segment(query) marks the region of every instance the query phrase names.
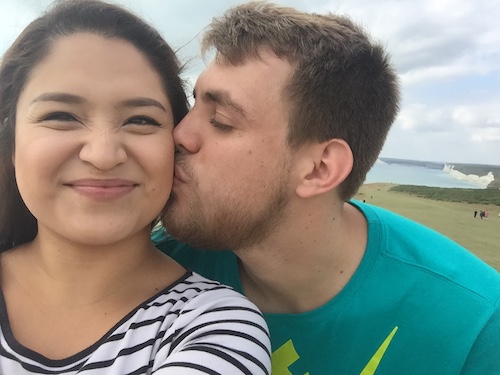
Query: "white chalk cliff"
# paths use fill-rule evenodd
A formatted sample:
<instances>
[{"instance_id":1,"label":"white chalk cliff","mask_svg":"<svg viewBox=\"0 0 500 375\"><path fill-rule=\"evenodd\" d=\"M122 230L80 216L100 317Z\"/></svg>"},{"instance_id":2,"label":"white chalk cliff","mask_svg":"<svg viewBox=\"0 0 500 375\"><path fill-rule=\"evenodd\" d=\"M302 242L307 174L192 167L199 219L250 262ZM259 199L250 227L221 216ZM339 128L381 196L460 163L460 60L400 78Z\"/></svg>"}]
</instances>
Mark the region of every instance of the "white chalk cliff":
<instances>
[{"instance_id":1,"label":"white chalk cliff","mask_svg":"<svg viewBox=\"0 0 500 375\"><path fill-rule=\"evenodd\" d=\"M465 174L454 169L454 166L452 165L445 164L443 171L447 173L452 177L459 180L463 180L481 185L485 187L489 185L494 180L494 176L492 172L488 172L488 174L484 176L480 176L473 174Z\"/></svg>"}]
</instances>

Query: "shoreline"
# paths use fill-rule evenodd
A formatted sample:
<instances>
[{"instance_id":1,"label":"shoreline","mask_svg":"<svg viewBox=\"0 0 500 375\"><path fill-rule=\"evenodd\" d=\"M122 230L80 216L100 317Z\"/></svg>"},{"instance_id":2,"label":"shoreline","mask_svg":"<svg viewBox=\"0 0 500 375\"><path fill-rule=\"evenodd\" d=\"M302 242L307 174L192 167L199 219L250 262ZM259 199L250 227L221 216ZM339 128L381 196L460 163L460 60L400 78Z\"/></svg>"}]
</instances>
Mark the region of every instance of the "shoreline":
<instances>
[{"instance_id":1,"label":"shoreline","mask_svg":"<svg viewBox=\"0 0 500 375\"><path fill-rule=\"evenodd\" d=\"M434 162L392 158L379 157L376 161L391 165L392 164L414 167L421 167L440 170L448 174L455 179L465 181L476 184L484 188L492 189L500 188L500 166L496 165L480 164L474 164L443 162Z\"/></svg>"}]
</instances>

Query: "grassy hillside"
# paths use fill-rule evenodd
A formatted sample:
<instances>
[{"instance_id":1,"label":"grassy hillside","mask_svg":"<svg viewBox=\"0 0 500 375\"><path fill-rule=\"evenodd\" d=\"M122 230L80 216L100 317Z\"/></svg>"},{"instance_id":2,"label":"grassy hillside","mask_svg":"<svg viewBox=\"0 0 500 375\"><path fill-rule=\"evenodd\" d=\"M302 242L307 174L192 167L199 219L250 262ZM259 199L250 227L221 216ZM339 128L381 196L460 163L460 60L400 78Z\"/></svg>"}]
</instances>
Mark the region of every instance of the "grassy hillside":
<instances>
[{"instance_id":1,"label":"grassy hillside","mask_svg":"<svg viewBox=\"0 0 500 375\"><path fill-rule=\"evenodd\" d=\"M398 185L390 188L390 191L406 193L417 196L441 201L456 202L464 202L474 204L483 204L500 206L500 191L493 189L472 189L450 188L442 188L408 185Z\"/></svg>"}]
</instances>

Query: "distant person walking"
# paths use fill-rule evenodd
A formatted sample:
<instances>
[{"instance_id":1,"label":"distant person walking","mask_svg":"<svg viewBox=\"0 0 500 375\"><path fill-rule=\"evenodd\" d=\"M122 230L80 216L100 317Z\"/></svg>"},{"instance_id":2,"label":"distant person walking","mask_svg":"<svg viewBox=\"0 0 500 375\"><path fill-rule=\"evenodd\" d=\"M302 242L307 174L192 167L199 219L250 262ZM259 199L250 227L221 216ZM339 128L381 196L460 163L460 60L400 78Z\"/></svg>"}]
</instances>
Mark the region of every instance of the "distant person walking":
<instances>
[{"instance_id":1,"label":"distant person walking","mask_svg":"<svg viewBox=\"0 0 500 375\"><path fill-rule=\"evenodd\" d=\"M484 217L485 215L485 212L484 211L480 211L480 215L479 213L480 217L481 221Z\"/></svg>"},{"instance_id":2,"label":"distant person walking","mask_svg":"<svg viewBox=\"0 0 500 375\"><path fill-rule=\"evenodd\" d=\"M478 211L476 209L474 212L474 220L477 216Z\"/></svg>"}]
</instances>

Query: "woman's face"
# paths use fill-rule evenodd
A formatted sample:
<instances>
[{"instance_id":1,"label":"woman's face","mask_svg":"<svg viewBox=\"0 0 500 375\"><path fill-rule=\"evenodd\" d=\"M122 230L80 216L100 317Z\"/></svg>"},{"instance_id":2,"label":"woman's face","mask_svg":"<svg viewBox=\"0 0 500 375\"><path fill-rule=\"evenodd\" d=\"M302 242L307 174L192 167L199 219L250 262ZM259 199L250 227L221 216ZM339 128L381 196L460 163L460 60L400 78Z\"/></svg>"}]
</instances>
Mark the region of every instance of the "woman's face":
<instances>
[{"instance_id":1,"label":"woman's face","mask_svg":"<svg viewBox=\"0 0 500 375\"><path fill-rule=\"evenodd\" d=\"M173 118L171 106L162 86L161 78L140 51L128 42L118 39L108 39L92 34L80 33L58 39L53 45L50 54L34 68L25 88L19 98L17 107L14 163L18 187L25 204L38 221L39 236L47 233L78 243L93 245L110 244L140 234L149 233L149 225L159 214L170 194L173 175Z\"/></svg>"}]
</instances>

